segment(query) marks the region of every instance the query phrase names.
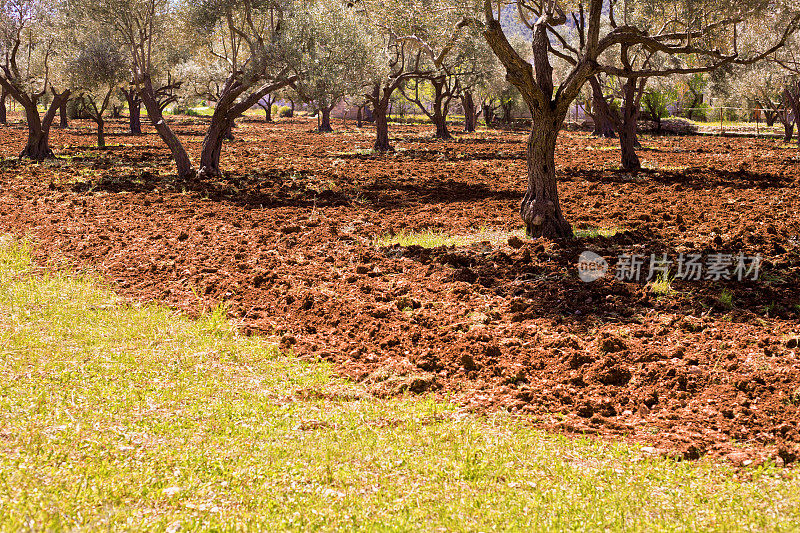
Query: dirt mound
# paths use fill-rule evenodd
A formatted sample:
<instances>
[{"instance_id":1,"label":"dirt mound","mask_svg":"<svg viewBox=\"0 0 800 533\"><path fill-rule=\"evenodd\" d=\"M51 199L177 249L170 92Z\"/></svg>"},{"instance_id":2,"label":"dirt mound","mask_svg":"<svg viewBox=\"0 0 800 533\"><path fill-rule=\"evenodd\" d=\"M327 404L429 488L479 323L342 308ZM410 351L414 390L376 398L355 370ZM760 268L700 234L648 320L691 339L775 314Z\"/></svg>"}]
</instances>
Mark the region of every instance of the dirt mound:
<instances>
[{"instance_id":1,"label":"dirt mound","mask_svg":"<svg viewBox=\"0 0 800 533\"><path fill-rule=\"evenodd\" d=\"M369 152L373 132L348 126L334 135L315 135L303 121L270 125L243 121L224 153L223 165L231 174L215 183L175 181L166 153L154 135L109 138L120 145L102 153L84 145L90 125L73 121L80 128L54 132L54 144L73 160L0 166L0 230L35 236L42 264L98 270L129 298L162 301L193 314L223 302L245 332L265 334L302 357L331 360L342 373L369 384L375 394L438 392L477 412L505 409L557 430L622 438L648 443L652 451L685 457L726 456L737 465L770 458L790 464L800 453L800 377L798 367L800 256L796 215L800 206L796 153L768 140L731 140L690 137L643 138L644 172L635 177L618 170L614 142L565 131L557 158L565 209L582 237L570 243L520 240L517 208L524 189L524 134L485 132L431 144L428 130L415 126L392 127L396 152L382 157ZM766 260L760 281L674 282L657 291L651 284L619 281L612 275L589 285L577 277L578 257L587 248L611 261L624 253L761 253ZM421 230L461 236L456 246L433 248L379 244L384 236ZM22 129L0 129L4 156L18 152ZM183 136L200 127L193 119L177 127ZM196 154L200 140L188 136L189 147Z\"/></svg>"}]
</instances>

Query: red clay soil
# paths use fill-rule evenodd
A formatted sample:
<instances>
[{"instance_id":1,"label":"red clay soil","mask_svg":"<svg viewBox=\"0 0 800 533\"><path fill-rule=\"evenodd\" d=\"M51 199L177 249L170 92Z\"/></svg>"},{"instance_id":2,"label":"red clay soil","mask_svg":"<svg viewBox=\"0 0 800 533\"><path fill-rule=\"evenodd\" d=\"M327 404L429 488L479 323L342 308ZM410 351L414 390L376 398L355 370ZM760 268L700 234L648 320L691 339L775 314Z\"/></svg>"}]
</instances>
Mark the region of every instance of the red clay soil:
<instances>
[{"instance_id":1,"label":"red clay soil","mask_svg":"<svg viewBox=\"0 0 800 533\"><path fill-rule=\"evenodd\" d=\"M429 127L392 126L395 154L371 154L373 131L339 124L335 134L312 134L313 123L296 120L267 125L243 119L223 154L224 181L177 182L167 152L150 129L141 137L124 136L124 123L113 122L107 151L94 149L91 124L74 121L71 128L53 133L53 148L61 158L40 165L8 159L0 167L0 232L33 236L42 266L100 272L123 295L137 301L155 300L195 314L224 301L245 332L263 333L304 358L329 360L344 374L367 384L376 395L434 392L477 412L505 409L526 417L538 427L645 442L653 452L688 458L725 456L736 464L793 463L800 454L800 372L798 368L800 253L800 175L797 149L772 140L677 137L645 138L640 155L647 170L634 177L619 170L615 141L593 139L586 133L563 132L557 158L564 209L576 228L618 228L616 236L583 238L569 242L507 240L521 225L517 209L525 188L524 134L484 130L445 142L431 139ZM620 282L611 277L588 285L578 280L576 264L579 254L588 248L612 260L623 253L760 253L766 258L760 281L673 282L673 293L659 294L644 282ZM438 249L377 245L381 235L429 229L464 237L464 245ZM24 143L22 126L0 128L0 155L13 158ZM177 128L196 157L204 128L199 118L180 122Z\"/></svg>"}]
</instances>

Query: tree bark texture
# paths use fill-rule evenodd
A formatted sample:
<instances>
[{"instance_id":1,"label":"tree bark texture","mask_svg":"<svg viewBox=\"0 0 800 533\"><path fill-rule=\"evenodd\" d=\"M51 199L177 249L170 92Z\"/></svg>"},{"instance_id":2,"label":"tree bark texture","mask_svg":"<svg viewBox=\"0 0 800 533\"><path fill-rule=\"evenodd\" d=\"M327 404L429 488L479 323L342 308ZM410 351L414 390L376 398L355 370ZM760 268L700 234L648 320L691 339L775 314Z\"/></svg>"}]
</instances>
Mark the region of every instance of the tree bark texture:
<instances>
[{"instance_id":1,"label":"tree bark texture","mask_svg":"<svg viewBox=\"0 0 800 533\"><path fill-rule=\"evenodd\" d=\"M59 109L60 115L60 120L59 127L62 129L66 129L68 126L68 124L67 101L64 101L61 105Z\"/></svg>"},{"instance_id":2,"label":"tree bark texture","mask_svg":"<svg viewBox=\"0 0 800 533\"><path fill-rule=\"evenodd\" d=\"M100 119L96 120L97 142L98 148L102 149L106 148L104 128L104 119Z\"/></svg>"},{"instance_id":3,"label":"tree bark texture","mask_svg":"<svg viewBox=\"0 0 800 533\"><path fill-rule=\"evenodd\" d=\"M122 92L126 99L129 110L129 133L132 135L142 135L141 122L141 108L142 102L135 89L131 88L130 90L123 90Z\"/></svg>"},{"instance_id":4,"label":"tree bark texture","mask_svg":"<svg viewBox=\"0 0 800 533\"><path fill-rule=\"evenodd\" d=\"M189 179L195 176L195 171L191 164L188 154L183 145L174 132L164 120L161 108L153 90L152 83L149 77L144 77L140 93L140 97L147 111L151 122L159 135L171 151L176 167L179 178L184 179Z\"/></svg>"},{"instance_id":5,"label":"tree bark texture","mask_svg":"<svg viewBox=\"0 0 800 533\"><path fill-rule=\"evenodd\" d=\"M485 125L489 128L494 128L494 110L487 102L482 103L482 108Z\"/></svg>"},{"instance_id":6,"label":"tree bark texture","mask_svg":"<svg viewBox=\"0 0 800 533\"><path fill-rule=\"evenodd\" d=\"M592 96L594 129L593 135L606 138L615 138L613 111L608 103L603 93L601 85L596 76L589 77L592 92Z\"/></svg>"},{"instance_id":7,"label":"tree bark texture","mask_svg":"<svg viewBox=\"0 0 800 533\"><path fill-rule=\"evenodd\" d=\"M477 111L472 92L465 90L462 97L462 107L465 115L464 124L464 131L468 133L474 132L476 128L476 117Z\"/></svg>"},{"instance_id":8,"label":"tree bark texture","mask_svg":"<svg viewBox=\"0 0 800 533\"><path fill-rule=\"evenodd\" d=\"M70 91L68 90L59 94L54 91L52 103L45 114L44 118L40 117L39 111L35 100L28 100L32 104L24 106L28 128L28 136L25 147L21 153L19 158L28 158L35 161L42 161L55 157L49 146L49 138L50 130L56 115L59 111L64 103L69 99Z\"/></svg>"},{"instance_id":9,"label":"tree bark texture","mask_svg":"<svg viewBox=\"0 0 800 533\"><path fill-rule=\"evenodd\" d=\"M321 114L321 122L319 126L319 132L333 132L333 127L332 129L330 118L332 107L324 107L320 110Z\"/></svg>"},{"instance_id":10,"label":"tree bark texture","mask_svg":"<svg viewBox=\"0 0 800 533\"><path fill-rule=\"evenodd\" d=\"M373 112L374 120L376 131L376 140L374 146L374 150L383 152L392 150L391 149L388 132L388 105L375 105Z\"/></svg>"},{"instance_id":11,"label":"tree bark texture","mask_svg":"<svg viewBox=\"0 0 800 533\"><path fill-rule=\"evenodd\" d=\"M566 117L557 115L552 110L534 114L527 150L528 188L523 200L520 213L525 224L528 237L569 238L573 236L572 228L563 216L559 199L555 169L555 149L559 131Z\"/></svg>"},{"instance_id":12,"label":"tree bark texture","mask_svg":"<svg viewBox=\"0 0 800 533\"><path fill-rule=\"evenodd\" d=\"M7 95L4 89L0 93L0 124L7 124L7 109L6 105Z\"/></svg>"},{"instance_id":13,"label":"tree bark texture","mask_svg":"<svg viewBox=\"0 0 800 533\"><path fill-rule=\"evenodd\" d=\"M644 89L644 80L637 82L637 78L629 78L623 86L623 101L622 118L619 130L619 135L621 154L621 160L622 168L629 171L637 171L641 169L641 164L636 151L636 147L639 146L637 138L638 120L640 113L640 99Z\"/></svg>"}]
</instances>

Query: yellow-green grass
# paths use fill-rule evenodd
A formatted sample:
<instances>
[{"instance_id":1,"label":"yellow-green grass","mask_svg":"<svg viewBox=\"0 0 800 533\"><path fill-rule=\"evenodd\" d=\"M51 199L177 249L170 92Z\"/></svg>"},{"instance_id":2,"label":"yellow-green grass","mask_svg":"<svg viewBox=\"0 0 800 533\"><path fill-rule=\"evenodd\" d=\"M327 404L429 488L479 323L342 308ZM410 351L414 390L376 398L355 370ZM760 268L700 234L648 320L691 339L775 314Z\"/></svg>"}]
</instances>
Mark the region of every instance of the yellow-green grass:
<instances>
[{"instance_id":1,"label":"yellow-green grass","mask_svg":"<svg viewBox=\"0 0 800 533\"><path fill-rule=\"evenodd\" d=\"M424 248L433 248L453 246L467 246L483 242L488 242L495 245L501 245L507 242L511 237L525 238L525 229L510 232L497 229L481 228L474 233L462 235L450 235L440 230L430 229L415 231L404 231L392 234L385 234L376 239L374 244L379 247L383 247L398 244L405 247L412 246L420 246Z\"/></svg>"},{"instance_id":2,"label":"yellow-green grass","mask_svg":"<svg viewBox=\"0 0 800 533\"><path fill-rule=\"evenodd\" d=\"M725 308L730 309L734 308L734 295L731 291L727 289L723 289L720 294L719 301Z\"/></svg>"},{"instance_id":3,"label":"yellow-green grass","mask_svg":"<svg viewBox=\"0 0 800 533\"><path fill-rule=\"evenodd\" d=\"M6 238L0 240L0 530L245 530L482 531L625 530L714 531L793 530L800 521L800 485L797 474L768 466L741 473L713 462L679 462L646 456L635 446L553 435L535 429L531 424L502 413L486 417L459 414L452 405L416 395L384 401L370 397L359 386L335 377L326 364L301 362L258 339L238 336L220 308L208 316L192 321L162 306L125 304L91 277L33 271L27 246Z\"/></svg>"},{"instance_id":4,"label":"yellow-green grass","mask_svg":"<svg viewBox=\"0 0 800 533\"><path fill-rule=\"evenodd\" d=\"M593 227L589 228L576 229L574 232L576 238L590 238L604 237L608 238L613 237L626 230L617 227L605 228L598 228Z\"/></svg>"},{"instance_id":5,"label":"yellow-green grass","mask_svg":"<svg viewBox=\"0 0 800 533\"><path fill-rule=\"evenodd\" d=\"M668 276L658 275L656 279L650 282L650 291L657 296L670 296L676 293L675 292L672 286L674 279Z\"/></svg>"},{"instance_id":6,"label":"yellow-green grass","mask_svg":"<svg viewBox=\"0 0 800 533\"><path fill-rule=\"evenodd\" d=\"M465 236L457 236L449 235L443 231L430 229L421 231L405 231L393 234L383 235L376 240L375 245L379 247L383 247L398 244L405 247L410 246L420 246L424 248L433 248L449 246L467 245L475 240Z\"/></svg>"}]
</instances>

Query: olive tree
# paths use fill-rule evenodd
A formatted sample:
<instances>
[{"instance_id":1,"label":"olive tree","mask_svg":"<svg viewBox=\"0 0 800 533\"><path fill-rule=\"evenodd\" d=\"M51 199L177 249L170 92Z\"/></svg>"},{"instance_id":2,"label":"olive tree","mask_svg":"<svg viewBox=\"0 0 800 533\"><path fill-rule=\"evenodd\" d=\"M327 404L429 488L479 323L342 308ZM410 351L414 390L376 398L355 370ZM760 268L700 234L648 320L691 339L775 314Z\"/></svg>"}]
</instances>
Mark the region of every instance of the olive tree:
<instances>
[{"instance_id":1,"label":"olive tree","mask_svg":"<svg viewBox=\"0 0 800 533\"><path fill-rule=\"evenodd\" d=\"M170 150L180 178L194 177L195 172L185 147L165 119L158 92L159 86L160 62L163 55L173 53L169 49L170 37L182 27L175 3L170 0L72 0L71 12L78 13L86 20L90 20L110 30L123 46L128 54L131 77L130 81L136 95L146 109L150 121L158 134Z\"/></svg>"},{"instance_id":2,"label":"olive tree","mask_svg":"<svg viewBox=\"0 0 800 533\"><path fill-rule=\"evenodd\" d=\"M499 63L485 41L479 35L475 35L474 27L465 28L466 33L457 42L455 52L456 56L448 68L448 73L456 78L460 91L459 96L464 116L464 131L469 133L476 130L478 116L482 113L480 93L487 81L498 72Z\"/></svg>"},{"instance_id":3,"label":"olive tree","mask_svg":"<svg viewBox=\"0 0 800 533\"><path fill-rule=\"evenodd\" d=\"M126 47L130 57L132 81L154 127L171 152L180 178L191 178L198 175L182 142L163 118L163 93L160 98L158 82L160 48L176 35L189 50L201 49L219 62L224 73L215 110L204 138L200 159L200 177L220 175L219 163L223 141L234 120L266 95L295 81L298 77L292 73L290 58L292 54L284 28L293 8L292 0L207 0L179 3L172 0L85 0L75 7L83 10L86 14L114 29L116 35ZM167 99L175 97L168 92Z\"/></svg>"},{"instance_id":4,"label":"olive tree","mask_svg":"<svg viewBox=\"0 0 800 533\"><path fill-rule=\"evenodd\" d=\"M104 115L108 109L113 97L122 84L129 75L129 65L120 47L111 38L98 38L80 44L78 55L69 63L69 70L74 79L73 84L76 94L76 99L82 107L83 112L95 122L97 134L97 143L99 148L105 148Z\"/></svg>"},{"instance_id":5,"label":"olive tree","mask_svg":"<svg viewBox=\"0 0 800 533\"><path fill-rule=\"evenodd\" d=\"M782 120L786 132L785 139L788 143L791 138L794 125L798 126L797 142L800 147L800 52L798 48L800 44L800 35L792 35L791 44L782 49L773 58L773 64L779 67L778 75L781 80L783 103L785 111ZM788 114L791 109L791 120Z\"/></svg>"},{"instance_id":6,"label":"olive tree","mask_svg":"<svg viewBox=\"0 0 800 533\"><path fill-rule=\"evenodd\" d=\"M433 75L415 77L408 81L405 87L401 86L399 90L404 97L418 108L436 127L434 138L443 139L452 139L447 124L447 116L449 112L449 106L454 98L460 97L461 89L455 76L444 74L435 74ZM430 110L427 103L430 102Z\"/></svg>"},{"instance_id":7,"label":"olive tree","mask_svg":"<svg viewBox=\"0 0 800 533\"><path fill-rule=\"evenodd\" d=\"M427 55L427 60L430 64L430 68L414 77L404 86L398 88L404 97L416 105L436 127L434 138L448 139L452 138L446 122L451 102L455 99L459 99L465 116L464 127L465 132L474 132L478 113L475 97L475 92L486 76L490 75L495 59L483 40L476 36L468 21L459 10L453 10L428 21L427 38L423 40L416 36ZM441 34L441 28L453 28L454 32Z\"/></svg>"},{"instance_id":8,"label":"olive tree","mask_svg":"<svg viewBox=\"0 0 800 533\"><path fill-rule=\"evenodd\" d=\"M388 111L395 91L407 81L420 72L419 65L423 53L419 47L401 39L396 28L386 24L383 2L375 2L367 0L360 0L356 6L364 24L366 42L370 52L367 64L363 97L371 108L376 131L375 150L384 152L392 149L389 138L388 119Z\"/></svg>"},{"instance_id":9,"label":"olive tree","mask_svg":"<svg viewBox=\"0 0 800 533\"><path fill-rule=\"evenodd\" d=\"M480 77L476 86L476 92L478 96L484 121L487 127L491 127L494 125L496 116L502 106L504 99L511 94L513 98L518 96L518 91L515 91L505 78L505 69L492 52L491 59L484 64L488 67L484 70L484 75Z\"/></svg>"},{"instance_id":10,"label":"olive tree","mask_svg":"<svg viewBox=\"0 0 800 533\"><path fill-rule=\"evenodd\" d=\"M209 127L204 138L200 159L200 177L221 175L219 163L223 142L235 120L267 95L297 81L296 66L296 51L289 33L291 26L289 22L297 6L290 0L203 0L190 2L184 6L196 35L200 36L212 27L214 31L208 34L205 43L207 53L217 58L225 68L226 76L221 86Z\"/></svg>"},{"instance_id":11,"label":"olive tree","mask_svg":"<svg viewBox=\"0 0 800 533\"><path fill-rule=\"evenodd\" d=\"M318 132L333 132L330 121L331 110L347 96L359 92L365 76L365 66L369 64L371 52L364 37L363 20L356 10L341 2L316 0L307 2L299 9L293 20L295 27L295 39L302 53L299 59L303 76L292 86L300 98L319 112L320 119Z\"/></svg>"},{"instance_id":12,"label":"olive tree","mask_svg":"<svg viewBox=\"0 0 800 533\"><path fill-rule=\"evenodd\" d=\"M616 93L614 80L601 74L597 74L590 77L589 81L591 92L591 106L587 108L587 112L591 117L594 124L593 135L610 139L616 137L617 124L618 120L617 109L615 101Z\"/></svg>"},{"instance_id":13,"label":"olive tree","mask_svg":"<svg viewBox=\"0 0 800 533\"><path fill-rule=\"evenodd\" d=\"M613 137L613 132L618 131L622 169L636 172L642 167L635 149L639 146L638 137L638 122L641 112L642 99L646 94L648 76L606 76L606 80L612 87L609 97L606 97L599 80L603 76L599 74L588 77L592 91L595 116L600 125L599 132L603 137ZM619 53L619 68L629 74L635 69L646 69L652 66L653 53L639 48L632 49L628 46L621 46ZM620 100L621 105L615 105L614 99Z\"/></svg>"},{"instance_id":14,"label":"olive tree","mask_svg":"<svg viewBox=\"0 0 800 533\"><path fill-rule=\"evenodd\" d=\"M768 126L772 127L777 120L784 126L785 142L791 141L793 135L797 111L793 111L793 101L800 97L799 87L795 86L796 79L800 74L800 59L797 55L798 45L798 34L790 37L786 46L776 52L766 61L745 65L734 65L718 72L712 77L710 85L718 96L729 100L738 106L743 102L748 106L756 106L760 115L763 111ZM740 35L740 39L751 47L756 46L763 38L763 28L755 28L751 31Z\"/></svg>"},{"instance_id":15,"label":"olive tree","mask_svg":"<svg viewBox=\"0 0 800 533\"><path fill-rule=\"evenodd\" d=\"M469 60L468 48L460 46L462 40L467 39L469 22L458 10L445 9L440 5L428 5L428 16L420 18L417 14L421 8L413 2L411 8L406 10L406 16L415 19L414 34L402 37L405 41L417 45L422 53L418 58L423 60L416 65L416 72L407 83L409 90L401 84L398 88L403 96L418 107L433 123L436 128L434 138L447 139L452 137L447 126L447 115L451 101L461 96L463 88L460 79L467 72L459 72ZM430 101L430 109L423 100Z\"/></svg>"},{"instance_id":16,"label":"olive tree","mask_svg":"<svg viewBox=\"0 0 800 533\"><path fill-rule=\"evenodd\" d=\"M372 109L376 130L375 150L386 151L391 149L388 133L388 110L395 92L413 78L432 78L440 74L443 61L452 50L453 44L467 23L463 20L451 15L460 13L458 9L453 9L452 2L432 0L393 0L389 2L374 0L359 0L353 4L363 18L368 46L371 50L366 79L364 96Z\"/></svg>"},{"instance_id":17,"label":"olive tree","mask_svg":"<svg viewBox=\"0 0 800 533\"><path fill-rule=\"evenodd\" d=\"M58 12L51 3L37 0L0 0L0 89L20 104L24 111L27 123L28 133L26 144L19 157L40 161L54 156L49 144L49 134L57 113L70 96L70 89L58 91L55 86L62 65L63 35ZM51 97L50 104L44 115L40 115L39 105Z\"/></svg>"},{"instance_id":18,"label":"olive tree","mask_svg":"<svg viewBox=\"0 0 800 533\"><path fill-rule=\"evenodd\" d=\"M764 24L765 17L777 28L775 38L759 56L763 57L780 48L797 27L798 18L794 13L787 17L783 5L771 0L746 2L682 0L642 2L607 0L580 0L568 3L557 0L517 0L512 2L518 16L531 30L530 39L533 61L526 61L510 44L500 20L506 4L484 0L482 24L485 38L506 69L508 79L520 92L532 116L532 127L527 149L528 189L522 203L521 215L530 237L570 238L573 234L571 226L564 217L559 200L555 167L555 149L559 133L572 103L579 95L584 84L592 75L602 72L628 78L638 78L707 71L740 60L737 33L744 24ZM606 52L624 49L629 51L641 49L655 59L660 55L666 59L652 62L656 65L625 68L603 61ZM567 63L571 67L557 87L554 82L553 67L554 57ZM636 25L639 20L664 22L653 32ZM642 15L633 16L637 9Z\"/></svg>"},{"instance_id":19,"label":"olive tree","mask_svg":"<svg viewBox=\"0 0 800 533\"><path fill-rule=\"evenodd\" d=\"M676 114L691 120L696 116L702 115L703 98L708 87L707 75L700 73L695 73L688 75L676 76L674 87L676 92L677 100ZM768 62L761 62L760 65L766 64Z\"/></svg>"}]
</instances>

